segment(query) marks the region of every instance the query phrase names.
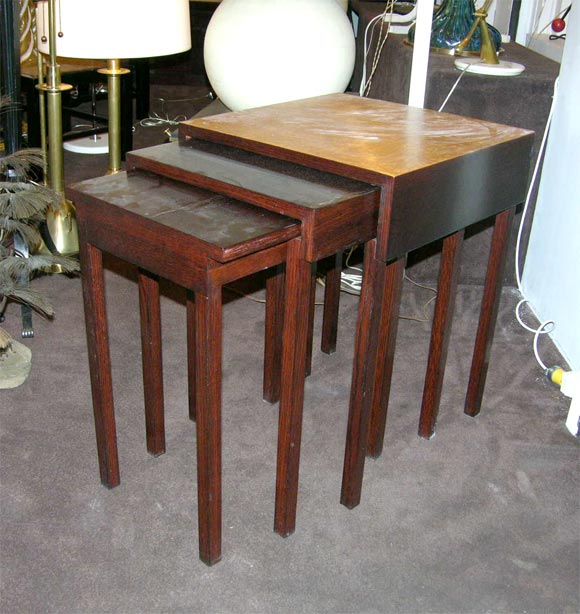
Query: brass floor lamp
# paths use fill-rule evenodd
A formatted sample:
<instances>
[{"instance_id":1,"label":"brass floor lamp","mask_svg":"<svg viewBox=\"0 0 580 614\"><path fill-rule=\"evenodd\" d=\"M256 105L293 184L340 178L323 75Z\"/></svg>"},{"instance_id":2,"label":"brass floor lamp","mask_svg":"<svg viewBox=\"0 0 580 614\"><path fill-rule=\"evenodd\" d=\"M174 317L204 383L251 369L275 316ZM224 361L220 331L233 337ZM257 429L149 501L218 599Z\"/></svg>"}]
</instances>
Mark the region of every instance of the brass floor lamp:
<instances>
[{"instance_id":1,"label":"brass floor lamp","mask_svg":"<svg viewBox=\"0 0 580 614\"><path fill-rule=\"evenodd\" d=\"M62 117L60 94L66 87L61 82L57 57L107 60L107 67L98 71L107 76L108 101L109 161L108 174L121 171L121 76L131 71L121 66L121 59L154 57L174 54L186 51L191 47L189 0L165 0L161 3L156 0L100 0L96 3L92 0L42 0L37 3L37 38L39 52L48 55L47 81L43 88L47 96L48 116L48 173L51 187L63 192Z\"/></svg>"}]
</instances>

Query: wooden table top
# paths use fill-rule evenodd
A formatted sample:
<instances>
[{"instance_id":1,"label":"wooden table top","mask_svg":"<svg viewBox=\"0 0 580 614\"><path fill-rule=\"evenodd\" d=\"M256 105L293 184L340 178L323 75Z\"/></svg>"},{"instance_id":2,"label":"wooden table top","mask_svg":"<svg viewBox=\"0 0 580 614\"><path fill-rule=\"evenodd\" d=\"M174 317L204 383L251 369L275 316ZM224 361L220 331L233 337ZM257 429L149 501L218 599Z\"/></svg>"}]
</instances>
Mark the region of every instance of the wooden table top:
<instances>
[{"instance_id":1,"label":"wooden table top","mask_svg":"<svg viewBox=\"0 0 580 614\"><path fill-rule=\"evenodd\" d=\"M367 184L272 158L265 157L243 150L196 139L190 139L184 144L173 142L136 150L127 154L127 171L139 168L186 182L192 174L215 180L223 180L246 191L267 196L269 201L266 205L273 203L277 212L281 209L280 203L287 204L284 213L301 220L305 210L326 208L347 200L354 199L373 192L373 188Z\"/></svg>"},{"instance_id":2,"label":"wooden table top","mask_svg":"<svg viewBox=\"0 0 580 614\"><path fill-rule=\"evenodd\" d=\"M301 221L305 253L308 260L314 261L337 252L352 244L366 241L375 236L379 203L379 189L368 184L244 150L197 139L189 139L185 142L164 144L130 152L127 156L126 169L130 173L136 170L147 171L188 184L214 191Z\"/></svg>"},{"instance_id":3,"label":"wooden table top","mask_svg":"<svg viewBox=\"0 0 580 614\"><path fill-rule=\"evenodd\" d=\"M67 187L67 194L74 200L79 218L89 217L99 221L103 226L110 222L112 227L126 225L119 233L122 240L127 240L132 228L142 227L141 232L150 232L154 225L162 225L164 229L164 240L175 240L179 245L190 245L193 241L201 253L218 261L225 262L277 244L299 235L301 226L296 220L240 202L231 198L167 179L137 171L129 176L124 172L86 180Z\"/></svg>"},{"instance_id":4,"label":"wooden table top","mask_svg":"<svg viewBox=\"0 0 580 614\"><path fill-rule=\"evenodd\" d=\"M197 137L220 142L366 181L382 183L388 178L392 178L451 160L491 147L533 135L531 131L469 118L346 94L329 95L207 117L192 119L182 123L179 129L181 138Z\"/></svg>"}]
</instances>

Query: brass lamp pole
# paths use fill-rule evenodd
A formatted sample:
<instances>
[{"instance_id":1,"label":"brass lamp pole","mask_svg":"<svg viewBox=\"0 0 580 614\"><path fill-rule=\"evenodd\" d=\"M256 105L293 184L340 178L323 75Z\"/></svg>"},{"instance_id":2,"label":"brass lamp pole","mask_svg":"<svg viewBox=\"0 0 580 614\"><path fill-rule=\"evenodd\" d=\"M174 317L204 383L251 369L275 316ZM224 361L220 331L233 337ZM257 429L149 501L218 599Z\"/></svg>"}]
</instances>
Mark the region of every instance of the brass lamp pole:
<instances>
[{"instance_id":1,"label":"brass lamp pole","mask_svg":"<svg viewBox=\"0 0 580 614\"><path fill-rule=\"evenodd\" d=\"M488 9L494 0L486 0L480 9L477 9L474 13L475 18L471 27L468 33L465 37L455 48L454 56L458 56L455 61L455 65L458 69L472 73L496 76L515 76L520 74L526 69L523 65L513 62L499 60L493 41L492 41L486 20L488 13ZM465 50L478 27L480 30L480 49L479 58L465 58L460 56L470 55Z\"/></svg>"},{"instance_id":2,"label":"brass lamp pole","mask_svg":"<svg viewBox=\"0 0 580 614\"><path fill-rule=\"evenodd\" d=\"M474 12L474 21L467 35L455 48L455 54L460 56L465 53L465 49L478 27L480 28L480 57L483 62L487 64L494 64L498 65L499 61L495 47L492 41L486 21L488 14L488 10L493 0L486 0L483 6Z\"/></svg>"},{"instance_id":3,"label":"brass lamp pole","mask_svg":"<svg viewBox=\"0 0 580 614\"><path fill-rule=\"evenodd\" d=\"M56 54L63 57L99 60L107 59L107 67L97 71L107 76L108 90L109 174L121 172L121 76L131 71L121 67L121 59L156 57L184 52L191 48L191 35L189 13L189 0L164 0L160 11L150 11L142 0L99 0L99 10L95 12L93 0L38 0L37 5L37 14L48 15L50 38L51 65L56 64ZM39 40L39 49L46 52L46 41ZM60 82L57 68L54 68L54 82ZM55 166L62 169L62 163L55 158ZM56 20L59 25L59 32L55 26ZM49 117L49 123L57 119Z\"/></svg>"},{"instance_id":4,"label":"brass lamp pole","mask_svg":"<svg viewBox=\"0 0 580 614\"><path fill-rule=\"evenodd\" d=\"M63 255L71 255L79 252L78 233L74 205L64 197L64 175L62 113L62 92L69 90L73 87L61 82L60 67L57 62L56 47L56 25L54 0L48 0L49 59L47 69L46 82L43 82L41 61L38 65L39 71L39 82L36 86L46 99L48 136L47 142L48 184L55 192L62 196L62 202L57 212L50 210L47 215L47 228L53 244L50 248Z\"/></svg>"},{"instance_id":5,"label":"brass lamp pole","mask_svg":"<svg viewBox=\"0 0 580 614\"><path fill-rule=\"evenodd\" d=\"M56 28L54 0L49 0L48 5L49 54L47 67L46 82L37 84L37 88L45 93L46 98L48 130L48 174L50 187L60 194L64 193L64 173L62 139L63 134L62 127L62 92L72 89L72 86L61 82L60 67L57 62L56 49Z\"/></svg>"},{"instance_id":6,"label":"brass lamp pole","mask_svg":"<svg viewBox=\"0 0 580 614\"><path fill-rule=\"evenodd\" d=\"M114 174L122 171L121 158L121 80L121 76L130 72L130 70L122 67L119 59L109 59L107 62L107 68L98 69L98 72L107 76L108 100L108 120L109 142L109 166L106 174Z\"/></svg>"}]
</instances>

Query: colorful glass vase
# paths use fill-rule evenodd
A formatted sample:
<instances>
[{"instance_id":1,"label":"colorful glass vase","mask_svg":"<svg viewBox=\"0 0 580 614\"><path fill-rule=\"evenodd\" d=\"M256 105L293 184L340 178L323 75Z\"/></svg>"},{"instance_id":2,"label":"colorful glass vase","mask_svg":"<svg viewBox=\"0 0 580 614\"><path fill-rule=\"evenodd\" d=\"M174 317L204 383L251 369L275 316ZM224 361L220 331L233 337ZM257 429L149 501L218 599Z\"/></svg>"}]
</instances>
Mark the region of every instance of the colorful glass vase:
<instances>
[{"instance_id":1,"label":"colorful glass vase","mask_svg":"<svg viewBox=\"0 0 580 614\"><path fill-rule=\"evenodd\" d=\"M475 4L474 0L444 0L434 14L431 31L431 38L430 45L432 50L453 55L456 47L469 33L474 21ZM477 28L461 55L479 55L481 46L481 29ZM491 38L497 52L500 52L501 40L501 35L499 31L487 23ZM409 30L407 39L409 43L413 44L415 33L414 23Z\"/></svg>"}]
</instances>

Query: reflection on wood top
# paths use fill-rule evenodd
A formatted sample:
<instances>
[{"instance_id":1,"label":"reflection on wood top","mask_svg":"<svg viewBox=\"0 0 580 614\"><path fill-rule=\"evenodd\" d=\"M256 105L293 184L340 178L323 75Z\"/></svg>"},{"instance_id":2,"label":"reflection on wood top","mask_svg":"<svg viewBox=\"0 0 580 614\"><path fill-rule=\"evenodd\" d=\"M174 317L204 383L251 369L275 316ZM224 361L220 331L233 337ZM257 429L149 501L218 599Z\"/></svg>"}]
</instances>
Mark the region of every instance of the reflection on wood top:
<instances>
[{"instance_id":1,"label":"reflection on wood top","mask_svg":"<svg viewBox=\"0 0 580 614\"><path fill-rule=\"evenodd\" d=\"M189 120L180 125L180 138L197 137L222 142L261 153L338 172L351 171L353 177L371 181L389 177L395 177L503 143L534 135L530 131L480 120L345 94L333 94L324 96Z\"/></svg>"}]
</instances>

